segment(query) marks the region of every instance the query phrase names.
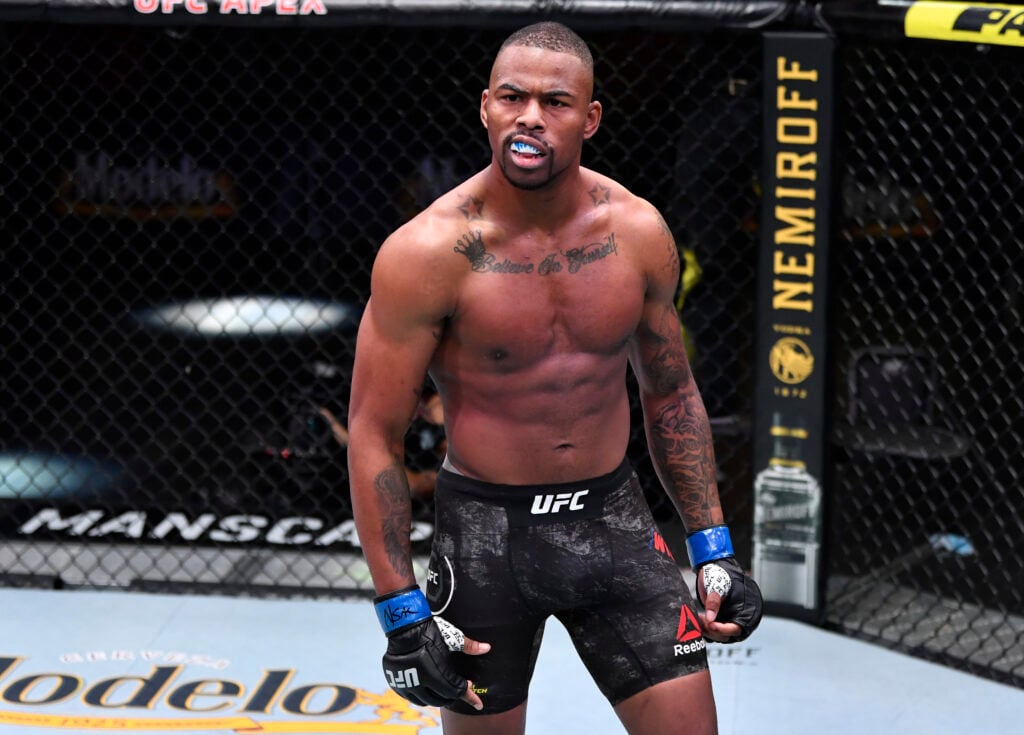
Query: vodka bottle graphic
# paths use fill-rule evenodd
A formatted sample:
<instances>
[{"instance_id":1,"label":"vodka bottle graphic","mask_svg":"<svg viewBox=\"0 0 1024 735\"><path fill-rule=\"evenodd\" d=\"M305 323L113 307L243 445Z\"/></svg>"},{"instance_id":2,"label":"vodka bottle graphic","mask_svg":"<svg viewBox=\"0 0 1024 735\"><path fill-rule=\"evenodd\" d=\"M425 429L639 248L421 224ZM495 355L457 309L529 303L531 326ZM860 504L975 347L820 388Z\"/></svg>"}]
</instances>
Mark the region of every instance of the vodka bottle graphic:
<instances>
[{"instance_id":1,"label":"vodka bottle graphic","mask_svg":"<svg viewBox=\"0 0 1024 735\"><path fill-rule=\"evenodd\" d=\"M782 415L776 411L772 421L773 452L768 466L755 477L754 541L753 572L766 599L811 608L816 607L821 534L821 488L818 480L807 471L804 449L807 433L800 419L792 421L790 426L785 425Z\"/></svg>"}]
</instances>

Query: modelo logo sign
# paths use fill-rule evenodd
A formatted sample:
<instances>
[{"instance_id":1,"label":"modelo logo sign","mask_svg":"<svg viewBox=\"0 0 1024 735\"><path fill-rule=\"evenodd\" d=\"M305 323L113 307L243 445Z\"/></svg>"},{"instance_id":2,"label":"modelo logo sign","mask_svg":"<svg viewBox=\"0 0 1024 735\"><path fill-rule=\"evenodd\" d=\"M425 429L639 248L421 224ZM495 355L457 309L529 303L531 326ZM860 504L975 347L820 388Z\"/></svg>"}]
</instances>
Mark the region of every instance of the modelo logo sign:
<instances>
[{"instance_id":1,"label":"modelo logo sign","mask_svg":"<svg viewBox=\"0 0 1024 735\"><path fill-rule=\"evenodd\" d=\"M60 657L67 670L55 671L48 665L42 668L26 657L0 653L0 730L13 726L82 730L243 732L256 733L358 733L392 735L415 735L440 725L434 711L416 708L390 690L379 694L345 684L304 681L296 668L266 669L250 680L229 679L220 672L228 663L222 659L171 652L124 650L83 655L73 654ZM115 676L95 675L106 664L144 663L142 673Z\"/></svg>"},{"instance_id":2,"label":"modelo logo sign","mask_svg":"<svg viewBox=\"0 0 1024 735\"><path fill-rule=\"evenodd\" d=\"M150 220L226 218L236 216L238 200L233 176L222 170L214 170L198 165L190 156L182 154L175 160L165 162L152 155L143 163L117 164L105 152L76 153L74 167L60 170L55 208L59 214Z\"/></svg>"}]
</instances>

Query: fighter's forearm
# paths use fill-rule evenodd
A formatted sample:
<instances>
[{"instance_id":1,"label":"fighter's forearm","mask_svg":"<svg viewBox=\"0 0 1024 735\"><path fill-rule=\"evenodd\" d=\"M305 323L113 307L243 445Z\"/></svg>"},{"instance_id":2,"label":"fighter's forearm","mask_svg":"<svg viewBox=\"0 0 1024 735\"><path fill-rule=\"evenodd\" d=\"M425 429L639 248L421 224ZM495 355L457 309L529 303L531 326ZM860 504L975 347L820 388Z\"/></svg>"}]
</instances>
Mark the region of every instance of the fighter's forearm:
<instances>
[{"instance_id":1,"label":"fighter's forearm","mask_svg":"<svg viewBox=\"0 0 1024 735\"><path fill-rule=\"evenodd\" d=\"M360 482L356 473L352 474L353 481L352 498L357 531L378 595L415 583L415 578L411 556L410 538L412 518L411 502L408 481L401 461L396 458L391 464L385 465L374 474L372 469L367 473L371 478Z\"/></svg>"},{"instance_id":2,"label":"fighter's forearm","mask_svg":"<svg viewBox=\"0 0 1024 735\"><path fill-rule=\"evenodd\" d=\"M660 400L647 407L648 422L647 431L650 450L655 469L674 504L687 530L692 531L724 522L717 487L715 458L710 426L702 401L692 383L672 400Z\"/></svg>"}]
</instances>

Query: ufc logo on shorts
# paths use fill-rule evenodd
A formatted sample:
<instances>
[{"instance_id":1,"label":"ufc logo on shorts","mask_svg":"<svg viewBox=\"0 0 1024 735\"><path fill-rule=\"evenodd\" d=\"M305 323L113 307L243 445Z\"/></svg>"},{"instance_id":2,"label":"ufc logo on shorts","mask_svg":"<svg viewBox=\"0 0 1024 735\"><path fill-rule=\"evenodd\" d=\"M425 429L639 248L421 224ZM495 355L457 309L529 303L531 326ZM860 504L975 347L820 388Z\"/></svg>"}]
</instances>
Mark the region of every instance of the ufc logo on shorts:
<instances>
[{"instance_id":1,"label":"ufc logo on shorts","mask_svg":"<svg viewBox=\"0 0 1024 735\"><path fill-rule=\"evenodd\" d=\"M408 669L395 671L386 669L385 671L388 682L391 687L395 689L401 689L413 687L420 685L417 669L414 666Z\"/></svg>"},{"instance_id":2,"label":"ufc logo on shorts","mask_svg":"<svg viewBox=\"0 0 1024 735\"><path fill-rule=\"evenodd\" d=\"M584 506L581 500L590 490L582 490L574 493L565 493L538 495L534 497L531 509L531 514L538 515L544 514L557 513L564 508L570 511L582 510Z\"/></svg>"}]
</instances>

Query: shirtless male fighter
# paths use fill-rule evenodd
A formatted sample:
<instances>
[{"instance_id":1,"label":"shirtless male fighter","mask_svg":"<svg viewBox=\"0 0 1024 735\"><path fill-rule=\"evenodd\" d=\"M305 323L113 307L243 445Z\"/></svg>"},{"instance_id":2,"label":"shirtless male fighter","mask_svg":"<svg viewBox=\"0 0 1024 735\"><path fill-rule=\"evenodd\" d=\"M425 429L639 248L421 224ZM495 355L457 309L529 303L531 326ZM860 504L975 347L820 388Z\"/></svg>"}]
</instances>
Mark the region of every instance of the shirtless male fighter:
<instances>
[{"instance_id":1,"label":"shirtless male fighter","mask_svg":"<svg viewBox=\"0 0 1024 735\"><path fill-rule=\"evenodd\" d=\"M375 260L370 298L360 324L350 402L350 482L357 529L378 596L374 605L389 641L382 665L390 687L416 704L441 706L445 733L523 734L527 693L546 618L553 615L564 624L591 675L629 733L715 733L718 726L704 640L735 641L750 635L761 619L761 594L736 561L719 502L710 426L689 366L673 301L680 265L674 238L658 211L614 180L580 165L583 143L598 131L603 107L593 97L593 61L586 43L562 24L541 23L518 30L498 51L479 109L493 155L488 166L439 199L385 240ZM403 466L403 440L427 374L442 398L448 452L435 486L436 528L425 595L417 585L410 553L411 499ZM652 462L688 533L687 546L705 611L700 613L675 562L665 553L635 473L625 457L630 433L627 364L637 377Z\"/></svg>"}]
</instances>

